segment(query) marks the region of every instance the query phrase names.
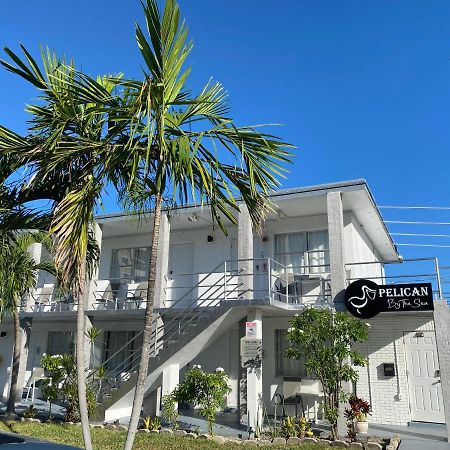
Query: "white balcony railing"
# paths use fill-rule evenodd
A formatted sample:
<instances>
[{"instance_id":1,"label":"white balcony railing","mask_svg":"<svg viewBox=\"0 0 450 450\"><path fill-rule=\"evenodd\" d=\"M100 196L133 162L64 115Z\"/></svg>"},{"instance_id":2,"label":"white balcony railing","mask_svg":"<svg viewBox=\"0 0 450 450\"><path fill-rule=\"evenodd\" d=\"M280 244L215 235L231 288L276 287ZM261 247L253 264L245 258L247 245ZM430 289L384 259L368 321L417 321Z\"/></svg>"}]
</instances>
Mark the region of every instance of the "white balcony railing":
<instances>
[{"instance_id":1,"label":"white balcony railing","mask_svg":"<svg viewBox=\"0 0 450 450\"><path fill-rule=\"evenodd\" d=\"M316 257L317 264L286 266L270 258L225 261L208 273L192 273L170 274L165 277L164 298L159 307L184 309L200 303L214 307L224 300L263 299L295 305L323 305L331 302L331 279L328 266L324 258ZM432 282L434 297L438 299L443 297L443 284L447 283L446 277L441 281L438 261L434 258L422 258L400 261L375 261L346 263L347 283L363 278L368 278L380 284L416 282ZM143 310L146 306L147 283L115 283L110 280L93 280L89 292L88 310ZM77 306L70 297L59 295L54 285L49 284L38 288L24 305L28 311L51 313L56 312L77 311Z\"/></svg>"}]
</instances>

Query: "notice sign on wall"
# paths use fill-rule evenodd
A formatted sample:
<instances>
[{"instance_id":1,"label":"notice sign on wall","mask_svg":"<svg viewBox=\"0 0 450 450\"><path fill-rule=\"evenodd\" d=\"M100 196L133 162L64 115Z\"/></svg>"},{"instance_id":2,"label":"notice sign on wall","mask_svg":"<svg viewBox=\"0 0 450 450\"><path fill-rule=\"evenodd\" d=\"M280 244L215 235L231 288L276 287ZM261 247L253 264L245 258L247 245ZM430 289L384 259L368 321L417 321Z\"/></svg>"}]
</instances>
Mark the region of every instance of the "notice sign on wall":
<instances>
[{"instance_id":1,"label":"notice sign on wall","mask_svg":"<svg viewBox=\"0 0 450 450\"><path fill-rule=\"evenodd\" d=\"M251 366L260 365L262 358L262 339L254 338L243 337L241 340L241 363L242 367L246 367Z\"/></svg>"},{"instance_id":2,"label":"notice sign on wall","mask_svg":"<svg viewBox=\"0 0 450 450\"><path fill-rule=\"evenodd\" d=\"M257 323L253 321L254 322L246 322L246 337L256 337L257 335Z\"/></svg>"},{"instance_id":3,"label":"notice sign on wall","mask_svg":"<svg viewBox=\"0 0 450 450\"><path fill-rule=\"evenodd\" d=\"M356 317L361 318L371 318L382 312L430 311L434 310L432 286L431 283L404 284L386 285L377 285L374 281L361 279L354 282L349 285L345 292L345 304L350 313Z\"/></svg>"}]
</instances>

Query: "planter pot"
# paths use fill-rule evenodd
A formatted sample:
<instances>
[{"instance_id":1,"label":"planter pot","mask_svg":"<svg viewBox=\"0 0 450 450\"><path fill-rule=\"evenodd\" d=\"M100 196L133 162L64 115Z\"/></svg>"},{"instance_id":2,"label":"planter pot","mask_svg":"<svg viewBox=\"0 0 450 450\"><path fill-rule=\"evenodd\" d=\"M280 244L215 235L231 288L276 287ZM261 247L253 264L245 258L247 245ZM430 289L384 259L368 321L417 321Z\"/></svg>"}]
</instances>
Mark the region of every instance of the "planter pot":
<instances>
[{"instance_id":1,"label":"planter pot","mask_svg":"<svg viewBox=\"0 0 450 450\"><path fill-rule=\"evenodd\" d=\"M355 427L356 432L359 433L363 434L367 434L368 430L368 422L366 421L364 422L356 422Z\"/></svg>"}]
</instances>

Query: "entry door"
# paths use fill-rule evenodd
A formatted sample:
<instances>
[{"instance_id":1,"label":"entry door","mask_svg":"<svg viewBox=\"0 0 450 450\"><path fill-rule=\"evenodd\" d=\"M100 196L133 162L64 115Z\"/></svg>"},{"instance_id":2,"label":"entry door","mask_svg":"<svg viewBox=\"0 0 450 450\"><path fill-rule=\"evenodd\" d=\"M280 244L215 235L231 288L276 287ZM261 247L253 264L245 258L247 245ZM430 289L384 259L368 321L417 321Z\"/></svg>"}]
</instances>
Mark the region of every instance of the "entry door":
<instances>
[{"instance_id":1,"label":"entry door","mask_svg":"<svg viewBox=\"0 0 450 450\"><path fill-rule=\"evenodd\" d=\"M194 261L194 243L183 243L181 244L174 244L170 245L169 254L168 281L169 293L169 297L174 307L187 307L191 306L193 296L197 293L190 291L194 283L193 265ZM177 304L174 303L181 299Z\"/></svg>"},{"instance_id":2,"label":"entry door","mask_svg":"<svg viewBox=\"0 0 450 450\"><path fill-rule=\"evenodd\" d=\"M435 331L426 331L422 332L411 332L404 335L405 348L407 360L408 380L410 397L411 419L414 421L445 423L444 411L441 386L435 334Z\"/></svg>"}]
</instances>

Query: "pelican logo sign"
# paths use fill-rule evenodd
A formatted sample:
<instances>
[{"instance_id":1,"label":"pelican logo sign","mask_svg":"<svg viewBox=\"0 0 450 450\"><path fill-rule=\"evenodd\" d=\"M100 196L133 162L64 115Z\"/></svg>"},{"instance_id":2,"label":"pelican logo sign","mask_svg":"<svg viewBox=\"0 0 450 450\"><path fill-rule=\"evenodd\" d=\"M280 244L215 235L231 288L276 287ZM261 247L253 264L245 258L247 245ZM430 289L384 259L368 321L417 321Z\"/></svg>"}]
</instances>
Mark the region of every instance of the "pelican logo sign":
<instances>
[{"instance_id":1,"label":"pelican logo sign","mask_svg":"<svg viewBox=\"0 0 450 450\"><path fill-rule=\"evenodd\" d=\"M426 311L431 311L434 309L431 283L407 284L385 285L378 285L374 282L370 280L357 280L349 285L345 292L345 304L350 313L356 317L361 318L370 318L375 316L381 312Z\"/></svg>"}]
</instances>

